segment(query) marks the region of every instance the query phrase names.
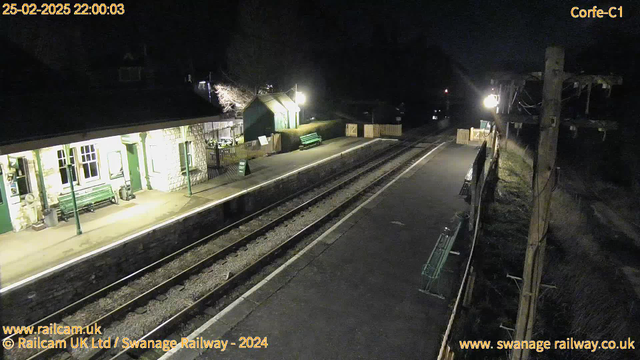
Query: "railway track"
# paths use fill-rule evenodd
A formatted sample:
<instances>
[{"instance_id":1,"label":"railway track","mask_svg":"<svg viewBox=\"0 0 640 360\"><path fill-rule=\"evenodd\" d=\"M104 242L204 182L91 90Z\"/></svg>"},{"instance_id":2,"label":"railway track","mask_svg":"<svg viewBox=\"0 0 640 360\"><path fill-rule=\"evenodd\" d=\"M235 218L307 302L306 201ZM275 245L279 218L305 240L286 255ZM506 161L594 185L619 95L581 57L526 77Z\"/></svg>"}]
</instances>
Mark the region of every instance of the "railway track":
<instances>
[{"instance_id":1,"label":"railway track","mask_svg":"<svg viewBox=\"0 0 640 360\"><path fill-rule=\"evenodd\" d=\"M220 230L172 254L33 324L37 326L63 322L67 325L98 326L103 327L103 334L93 337L97 339L121 336L141 340L156 339L166 335L179 324L191 318L209 304L215 302L249 278L352 204L362 198L374 187L383 183L391 176L401 170L435 145L424 148L416 148L426 137L399 142L384 154L377 153L359 165L356 170L346 171L328 178L323 186L304 189L266 208ZM48 349L35 353L9 352L6 356L10 359L74 358L92 359L105 358L130 358L126 350L115 354L113 349L68 349ZM79 335L71 335L63 338L68 344Z\"/></svg>"}]
</instances>

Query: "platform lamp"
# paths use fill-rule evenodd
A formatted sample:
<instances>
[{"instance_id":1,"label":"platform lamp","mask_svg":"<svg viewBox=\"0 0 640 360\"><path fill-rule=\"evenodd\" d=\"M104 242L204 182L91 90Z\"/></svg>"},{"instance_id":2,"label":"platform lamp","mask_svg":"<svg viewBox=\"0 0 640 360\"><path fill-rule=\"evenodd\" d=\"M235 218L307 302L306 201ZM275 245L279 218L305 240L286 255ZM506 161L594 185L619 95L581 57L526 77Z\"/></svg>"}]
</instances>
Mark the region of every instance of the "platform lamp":
<instances>
[{"instance_id":1,"label":"platform lamp","mask_svg":"<svg viewBox=\"0 0 640 360\"><path fill-rule=\"evenodd\" d=\"M296 83L294 87L284 92L286 94L292 91L293 91L293 99L297 106L298 104L299 111L297 116L298 118L296 122L296 128L300 125L302 120L304 120L304 109L301 105L305 104L306 100L306 95L298 90L298 84Z\"/></svg>"},{"instance_id":2,"label":"platform lamp","mask_svg":"<svg viewBox=\"0 0 640 360\"><path fill-rule=\"evenodd\" d=\"M299 108L301 112L301 118L299 115L299 120L297 125L299 126L302 120L304 120L304 108L301 106L304 105L306 101L306 97L304 93L298 91L298 87L296 83L295 87L294 100L296 104Z\"/></svg>"},{"instance_id":3,"label":"platform lamp","mask_svg":"<svg viewBox=\"0 0 640 360\"><path fill-rule=\"evenodd\" d=\"M187 125L183 125L185 126L180 126L183 142L184 140L184 160L185 164L187 181L188 191L188 196L192 196L192 192L190 175L190 171L189 166L190 168L189 154L188 147L189 141L187 141L187 135L189 126Z\"/></svg>"}]
</instances>

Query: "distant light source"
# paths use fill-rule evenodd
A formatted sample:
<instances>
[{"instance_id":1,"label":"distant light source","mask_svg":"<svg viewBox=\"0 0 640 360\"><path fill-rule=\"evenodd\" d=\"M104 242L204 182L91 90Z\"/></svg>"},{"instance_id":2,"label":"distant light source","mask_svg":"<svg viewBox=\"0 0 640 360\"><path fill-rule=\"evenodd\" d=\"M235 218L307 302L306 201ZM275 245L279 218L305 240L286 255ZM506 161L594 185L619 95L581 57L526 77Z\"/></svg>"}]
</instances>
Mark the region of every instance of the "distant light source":
<instances>
[{"instance_id":1,"label":"distant light source","mask_svg":"<svg viewBox=\"0 0 640 360\"><path fill-rule=\"evenodd\" d=\"M445 88L444 93L448 94L448 89L446 89Z\"/></svg>"},{"instance_id":2,"label":"distant light source","mask_svg":"<svg viewBox=\"0 0 640 360\"><path fill-rule=\"evenodd\" d=\"M498 98L496 95L492 94L491 94L484 99L483 103L485 107L491 109L491 108L495 108L498 104Z\"/></svg>"},{"instance_id":3,"label":"distant light source","mask_svg":"<svg viewBox=\"0 0 640 360\"><path fill-rule=\"evenodd\" d=\"M295 96L295 100L296 104L301 105L305 103L306 101L306 96L301 92L296 92Z\"/></svg>"}]
</instances>

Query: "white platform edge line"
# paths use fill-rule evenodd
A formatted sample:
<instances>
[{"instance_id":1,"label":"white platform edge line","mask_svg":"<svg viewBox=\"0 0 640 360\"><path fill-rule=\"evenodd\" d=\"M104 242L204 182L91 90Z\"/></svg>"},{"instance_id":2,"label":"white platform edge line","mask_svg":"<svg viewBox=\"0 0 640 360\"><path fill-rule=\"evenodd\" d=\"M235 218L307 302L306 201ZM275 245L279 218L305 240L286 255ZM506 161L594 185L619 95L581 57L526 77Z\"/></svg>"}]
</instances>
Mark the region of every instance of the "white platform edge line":
<instances>
[{"instance_id":1,"label":"white platform edge line","mask_svg":"<svg viewBox=\"0 0 640 360\"><path fill-rule=\"evenodd\" d=\"M449 140L440 144L426 154L396 177L390 182L364 202L357 207L303 249L297 254L283 264L261 281L242 295L237 299L189 335L186 337L190 340L193 340L222 318L222 317L244 301L250 295L256 291L272 279L322 240L363 207L373 200L399 179L412 169L423 161L427 157L443 145L448 144ZM164 354L159 360L166 360L172 357L183 347L181 343Z\"/></svg>"},{"instance_id":2,"label":"white platform edge line","mask_svg":"<svg viewBox=\"0 0 640 360\"><path fill-rule=\"evenodd\" d=\"M308 168L313 167L342 155L383 139L377 138L372 140L315 162L304 166L285 174L234 194L222 199L217 200L165 221L145 229L137 233L128 236L122 239L62 263L36 274L11 284L6 287L0 288L0 294L7 292L67 266L110 249L119 245L156 229L180 220L193 214L240 196L247 193L274 182L295 174Z\"/></svg>"}]
</instances>

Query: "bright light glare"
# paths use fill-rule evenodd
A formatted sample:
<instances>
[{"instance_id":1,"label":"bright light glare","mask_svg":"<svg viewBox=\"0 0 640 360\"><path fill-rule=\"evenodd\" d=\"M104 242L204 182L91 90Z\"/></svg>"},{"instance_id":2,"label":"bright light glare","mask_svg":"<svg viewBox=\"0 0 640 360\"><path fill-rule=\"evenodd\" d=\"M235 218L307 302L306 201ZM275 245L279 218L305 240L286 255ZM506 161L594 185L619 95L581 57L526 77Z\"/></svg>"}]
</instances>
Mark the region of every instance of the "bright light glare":
<instances>
[{"instance_id":1,"label":"bright light glare","mask_svg":"<svg viewBox=\"0 0 640 360\"><path fill-rule=\"evenodd\" d=\"M298 105L304 104L306 100L306 96L301 92L296 92L295 100L296 104L300 104Z\"/></svg>"},{"instance_id":2,"label":"bright light glare","mask_svg":"<svg viewBox=\"0 0 640 360\"><path fill-rule=\"evenodd\" d=\"M497 96L492 94L492 95L487 96L484 100L483 103L486 108L495 108L498 104L498 98Z\"/></svg>"}]
</instances>

